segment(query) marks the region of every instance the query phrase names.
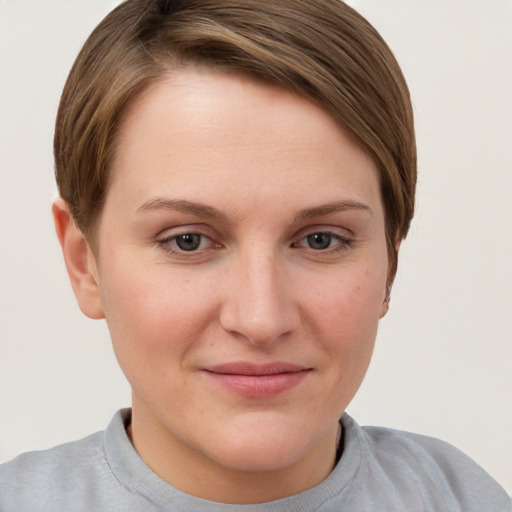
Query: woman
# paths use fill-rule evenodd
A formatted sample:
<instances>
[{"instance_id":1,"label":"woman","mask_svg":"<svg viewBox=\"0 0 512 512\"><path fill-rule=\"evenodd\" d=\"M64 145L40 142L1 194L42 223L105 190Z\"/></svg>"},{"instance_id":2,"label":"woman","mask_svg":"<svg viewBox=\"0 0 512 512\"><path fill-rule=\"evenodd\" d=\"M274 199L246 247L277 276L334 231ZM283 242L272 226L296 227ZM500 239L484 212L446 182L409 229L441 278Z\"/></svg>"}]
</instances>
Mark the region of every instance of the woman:
<instances>
[{"instance_id":1,"label":"woman","mask_svg":"<svg viewBox=\"0 0 512 512\"><path fill-rule=\"evenodd\" d=\"M55 135L56 172L60 195L52 210L74 293L83 312L91 318L106 318L118 360L132 388L132 409L118 412L105 432L43 453L24 455L1 468L1 510L227 510L243 504L254 510L508 510L509 498L480 467L452 447L430 438L383 429L360 427L344 411L359 387L369 363L379 320L387 311L400 243L407 233L413 213L416 163L412 110L405 81L389 49L372 27L352 9L337 1L127 1L113 11L91 35L75 63L63 93Z\"/></svg>"}]
</instances>

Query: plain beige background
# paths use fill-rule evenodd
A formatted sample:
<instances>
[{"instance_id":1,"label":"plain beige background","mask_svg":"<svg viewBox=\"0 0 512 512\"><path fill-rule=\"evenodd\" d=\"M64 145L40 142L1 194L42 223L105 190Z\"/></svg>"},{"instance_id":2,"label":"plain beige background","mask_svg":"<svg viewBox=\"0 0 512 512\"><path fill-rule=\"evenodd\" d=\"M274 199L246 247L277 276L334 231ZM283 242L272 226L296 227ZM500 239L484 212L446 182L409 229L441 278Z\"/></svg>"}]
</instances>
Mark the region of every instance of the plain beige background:
<instances>
[{"instance_id":1,"label":"plain beige background","mask_svg":"<svg viewBox=\"0 0 512 512\"><path fill-rule=\"evenodd\" d=\"M511 0L353 0L352 4L368 17L393 48L409 82L416 112L420 171L417 214L410 237L403 247L389 315L381 324L375 356L366 380L348 411L362 424L381 424L440 437L462 448L512 492L512 91L512 4ZM76 53L92 28L118 1L109 0L0 0L0 394L0 462L22 451L47 447L103 429L116 409L129 404L129 390L114 359L104 323L85 319L77 308L68 283L51 221L50 206L54 193L51 133L60 91Z\"/></svg>"}]
</instances>

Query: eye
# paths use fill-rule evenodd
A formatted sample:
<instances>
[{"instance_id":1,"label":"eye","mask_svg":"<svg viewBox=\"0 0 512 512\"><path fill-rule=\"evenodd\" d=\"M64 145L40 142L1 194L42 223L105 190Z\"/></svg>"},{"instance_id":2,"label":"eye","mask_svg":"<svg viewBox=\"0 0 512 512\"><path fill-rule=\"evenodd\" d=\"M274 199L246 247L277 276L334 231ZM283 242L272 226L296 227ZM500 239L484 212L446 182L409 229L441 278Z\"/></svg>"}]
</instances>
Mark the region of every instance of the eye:
<instances>
[{"instance_id":1,"label":"eye","mask_svg":"<svg viewBox=\"0 0 512 512\"><path fill-rule=\"evenodd\" d=\"M186 233L181 235L174 237L174 242L178 248L184 251L192 251L196 250L200 247L203 236L195 233Z\"/></svg>"},{"instance_id":2,"label":"eye","mask_svg":"<svg viewBox=\"0 0 512 512\"><path fill-rule=\"evenodd\" d=\"M184 232L157 240L157 244L169 253L177 255L188 253L192 255L193 253L201 254L209 249L217 247L217 245L207 236L200 233L192 232Z\"/></svg>"},{"instance_id":3,"label":"eye","mask_svg":"<svg viewBox=\"0 0 512 512\"><path fill-rule=\"evenodd\" d=\"M352 240L339 234L326 231L321 231L308 234L299 240L293 245L296 247L300 247L313 250L314 251L344 250L351 247L352 243Z\"/></svg>"},{"instance_id":4,"label":"eye","mask_svg":"<svg viewBox=\"0 0 512 512\"><path fill-rule=\"evenodd\" d=\"M333 236L329 233L315 233L307 236L306 238L308 246L313 249L321 250L329 248L331 244Z\"/></svg>"}]
</instances>

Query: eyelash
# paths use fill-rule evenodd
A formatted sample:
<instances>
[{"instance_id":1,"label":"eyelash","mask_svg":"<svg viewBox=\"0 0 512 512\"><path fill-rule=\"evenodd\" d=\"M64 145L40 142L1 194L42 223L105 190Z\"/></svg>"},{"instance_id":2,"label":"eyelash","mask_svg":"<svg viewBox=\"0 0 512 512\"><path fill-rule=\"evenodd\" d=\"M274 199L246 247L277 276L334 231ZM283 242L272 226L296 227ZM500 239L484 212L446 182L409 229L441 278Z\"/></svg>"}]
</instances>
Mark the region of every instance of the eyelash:
<instances>
[{"instance_id":1,"label":"eyelash","mask_svg":"<svg viewBox=\"0 0 512 512\"><path fill-rule=\"evenodd\" d=\"M344 252L354 247L354 240L346 236L327 230L317 230L309 233L302 237L291 246L296 247L301 247L300 243L305 240L310 241L309 238L320 235L329 236L329 242L337 242L334 246L330 246L325 248L320 248L304 247L308 250L314 253L324 254Z\"/></svg>"},{"instance_id":2,"label":"eyelash","mask_svg":"<svg viewBox=\"0 0 512 512\"><path fill-rule=\"evenodd\" d=\"M203 255L205 251L223 247L219 244L216 244L210 237L202 233L193 231L187 231L156 240L156 244L167 252L173 255L184 256L191 258ZM352 238L327 230L312 231L302 236L292 243L290 247L297 248L303 248L315 254L327 254L343 252L353 248L355 242ZM301 242L306 241L306 243L311 242L311 238L318 235L329 236L329 246L334 241L336 245L323 248L315 248L301 245ZM199 237L199 247L194 249L188 250L179 247L177 240L181 237L188 237ZM212 247L201 248L201 245L208 241Z\"/></svg>"},{"instance_id":3,"label":"eyelash","mask_svg":"<svg viewBox=\"0 0 512 512\"><path fill-rule=\"evenodd\" d=\"M204 253L204 251L210 249L210 247L204 248L200 248L207 240L217 248L221 248L220 244L215 244L210 237L204 234L192 231L187 231L163 238L156 241L157 245L162 248L167 252L175 255L191 257L196 257L200 254ZM177 240L181 237L200 237L199 244L201 245L195 249L187 250L182 248L177 245Z\"/></svg>"}]
</instances>

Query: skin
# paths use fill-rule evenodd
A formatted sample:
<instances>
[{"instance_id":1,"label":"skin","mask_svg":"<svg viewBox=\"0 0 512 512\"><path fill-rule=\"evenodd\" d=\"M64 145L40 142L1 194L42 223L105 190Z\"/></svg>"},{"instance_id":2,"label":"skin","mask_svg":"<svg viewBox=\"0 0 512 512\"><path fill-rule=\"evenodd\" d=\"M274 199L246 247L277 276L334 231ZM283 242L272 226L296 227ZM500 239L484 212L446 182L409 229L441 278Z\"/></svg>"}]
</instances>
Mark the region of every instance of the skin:
<instances>
[{"instance_id":1,"label":"skin","mask_svg":"<svg viewBox=\"0 0 512 512\"><path fill-rule=\"evenodd\" d=\"M309 101L290 92L245 78L208 70L184 69L150 87L131 105L122 122L112 180L100 220L94 252L74 226L66 204L60 198L53 206L55 221L71 281L82 312L93 318L106 318L117 358L133 389L131 440L142 458L162 478L184 492L203 498L228 503L258 503L296 494L321 482L332 470L335 455L338 420L360 386L372 354L379 319L385 314L388 269L383 208L375 164L330 116ZM294 386L276 394L245 394L223 385L205 368L233 362L265 364L279 361L301 366L304 374ZM189 232L200 237L176 238ZM181 250L185 240L193 250Z\"/></svg>"}]
</instances>

